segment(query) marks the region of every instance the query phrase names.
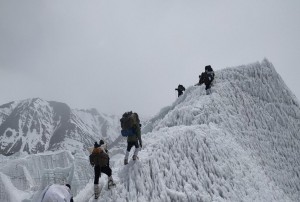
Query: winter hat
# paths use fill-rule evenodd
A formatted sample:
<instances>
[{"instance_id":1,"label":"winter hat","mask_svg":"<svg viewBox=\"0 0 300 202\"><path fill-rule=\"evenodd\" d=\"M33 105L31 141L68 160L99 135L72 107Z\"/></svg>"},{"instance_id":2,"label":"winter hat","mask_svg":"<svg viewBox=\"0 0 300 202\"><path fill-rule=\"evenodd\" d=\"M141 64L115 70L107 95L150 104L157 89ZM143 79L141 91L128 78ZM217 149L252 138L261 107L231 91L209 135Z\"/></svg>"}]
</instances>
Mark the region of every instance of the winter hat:
<instances>
[{"instance_id":1,"label":"winter hat","mask_svg":"<svg viewBox=\"0 0 300 202\"><path fill-rule=\"evenodd\" d=\"M104 141L101 139L99 143L100 145L100 146L104 144Z\"/></svg>"},{"instance_id":2,"label":"winter hat","mask_svg":"<svg viewBox=\"0 0 300 202\"><path fill-rule=\"evenodd\" d=\"M205 70L209 71L213 71L211 65L207 65L206 67L205 65Z\"/></svg>"},{"instance_id":3,"label":"winter hat","mask_svg":"<svg viewBox=\"0 0 300 202\"><path fill-rule=\"evenodd\" d=\"M71 188L70 184L65 184L65 186L69 187L70 191L71 189Z\"/></svg>"},{"instance_id":4,"label":"winter hat","mask_svg":"<svg viewBox=\"0 0 300 202\"><path fill-rule=\"evenodd\" d=\"M96 142L95 141L94 146L96 148L101 146Z\"/></svg>"}]
</instances>

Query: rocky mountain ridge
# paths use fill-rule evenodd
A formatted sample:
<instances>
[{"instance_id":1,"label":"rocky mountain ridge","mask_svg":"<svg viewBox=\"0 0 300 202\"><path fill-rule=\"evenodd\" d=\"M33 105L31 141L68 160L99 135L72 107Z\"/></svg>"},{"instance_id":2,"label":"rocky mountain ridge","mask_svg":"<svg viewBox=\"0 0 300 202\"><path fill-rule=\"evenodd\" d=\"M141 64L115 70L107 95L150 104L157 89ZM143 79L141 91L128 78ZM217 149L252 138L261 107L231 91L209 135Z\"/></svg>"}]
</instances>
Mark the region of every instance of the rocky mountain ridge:
<instances>
[{"instance_id":1,"label":"rocky mountain ridge","mask_svg":"<svg viewBox=\"0 0 300 202\"><path fill-rule=\"evenodd\" d=\"M61 149L67 149L73 152L81 151L92 145L94 141L98 141L102 138L109 142L113 142L119 135L119 117L106 115L98 112L96 109L84 110L71 109L67 104L53 101L48 101L38 98L33 98L20 101L11 102L0 106L0 154L9 155L19 152L38 153L50 150L54 151Z\"/></svg>"}]
</instances>

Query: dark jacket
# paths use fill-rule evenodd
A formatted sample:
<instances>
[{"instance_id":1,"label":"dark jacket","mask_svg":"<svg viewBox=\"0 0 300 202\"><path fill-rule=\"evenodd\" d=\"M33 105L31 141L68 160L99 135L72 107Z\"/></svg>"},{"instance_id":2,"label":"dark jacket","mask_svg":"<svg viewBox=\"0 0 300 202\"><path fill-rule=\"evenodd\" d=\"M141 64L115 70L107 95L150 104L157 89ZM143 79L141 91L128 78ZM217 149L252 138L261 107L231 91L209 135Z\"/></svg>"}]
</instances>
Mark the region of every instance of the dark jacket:
<instances>
[{"instance_id":1,"label":"dark jacket","mask_svg":"<svg viewBox=\"0 0 300 202\"><path fill-rule=\"evenodd\" d=\"M92 154L89 156L90 164L94 166L98 166L102 167L108 165L108 162L109 158L106 152L100 147L95 147L93 150Z\"/></svg>"},{"instance_id":2,"label":"dark jacket","mask_svg":"<svg viewBox=\"0 0 300 202\"><path fill-rule=\"evenodd\" d=\"M202 72L200 76L199 77L199 83L196 85L202 85L204 83L207 87L210 86L214 79L214 75L215 77L213 69L212 70L211 66L206 66L205 68L205 72Z\"/></svg>"},{"instance_id":3,"label":"dark jacket","mask_svg":"<svg viewBox=\"0 0 300 202\"><path fill-rule=\"evenodd\" d=\"M174 90L178 91L178 97L182 95L183 93L184 90L185 92L185 87L184 86L180 84L180 85L177 86L179 87Z\"/></svg>"},{"instance_id":4,"label":"dark jacket","mask_svg":"<svg viewBox=\"0 0 300 202\"><path fill-rule=\"evenodd\" d=\"M214 72L212 71L207 71L206 73L206 77L205 82L204 82L206 86L211 85L212 81L213 83L214 77Z\"/></svg>"}]
</instances>

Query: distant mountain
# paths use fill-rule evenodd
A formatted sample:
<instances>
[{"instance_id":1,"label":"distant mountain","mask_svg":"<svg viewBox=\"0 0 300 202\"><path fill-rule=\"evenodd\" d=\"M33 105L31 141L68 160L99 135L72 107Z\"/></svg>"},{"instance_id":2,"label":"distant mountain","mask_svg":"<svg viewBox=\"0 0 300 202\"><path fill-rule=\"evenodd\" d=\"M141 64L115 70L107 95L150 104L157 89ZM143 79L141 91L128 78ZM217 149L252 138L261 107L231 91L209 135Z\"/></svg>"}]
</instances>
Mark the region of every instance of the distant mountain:
<instances>
[{"instance_id":1,"label":"distant mountain","mask_svg":"<svg viewBox=\"0 0 300 202\"><path fill-rule=\"evenodd\" d=\"M66 149L72 152L83 150L93 145L94 141L98 141L102 138L109 142L114 141L119 135L119 117L111 116L99 113L96 109L86 110L79 110L71 109L67 104L53 101L47 101L37 98L15 102L11 102L0 106L0 154L7 155L13 154L17 152L38 153L50 150L55 151L55 150Z\"/></svg>"}]
</instances>

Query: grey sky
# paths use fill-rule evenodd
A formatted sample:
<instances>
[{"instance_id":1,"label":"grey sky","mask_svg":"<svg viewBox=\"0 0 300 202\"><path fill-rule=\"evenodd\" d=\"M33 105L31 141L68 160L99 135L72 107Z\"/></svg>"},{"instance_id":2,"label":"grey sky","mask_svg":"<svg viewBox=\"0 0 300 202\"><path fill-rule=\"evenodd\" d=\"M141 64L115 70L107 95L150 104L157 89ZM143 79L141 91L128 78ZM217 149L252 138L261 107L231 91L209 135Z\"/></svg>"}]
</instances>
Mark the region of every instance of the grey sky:
<instances>
[{"instance_id":1,"label":"grey sky","mask_svg":"<svg viewBox=\"0 0 300 202\"><path fill-rule=\"evenodd\" d=\"M34 97L64 102L75 108L96 108L100 111L111 114L120 114L131 109L145 115L154 115L163 107L171 104L175 99L175 88L180 83L187 87L196 83L199 75L208 63L216 70L259 61L266 57L271 61L286 83L299 99L300 95L300 59L300 0L279 0L227 1L219 0L205 1L197 0L181 1L173 0L129 1L91 0L87 1L71 0L28 0L24 1L0 0L0 104L15 100L19 100Z\"/></svg>"}]
</instances>

